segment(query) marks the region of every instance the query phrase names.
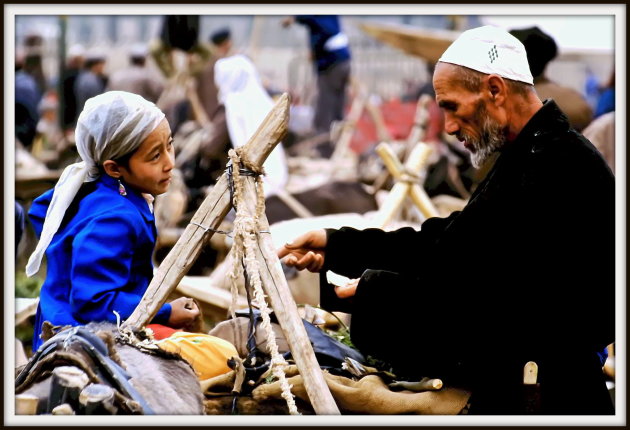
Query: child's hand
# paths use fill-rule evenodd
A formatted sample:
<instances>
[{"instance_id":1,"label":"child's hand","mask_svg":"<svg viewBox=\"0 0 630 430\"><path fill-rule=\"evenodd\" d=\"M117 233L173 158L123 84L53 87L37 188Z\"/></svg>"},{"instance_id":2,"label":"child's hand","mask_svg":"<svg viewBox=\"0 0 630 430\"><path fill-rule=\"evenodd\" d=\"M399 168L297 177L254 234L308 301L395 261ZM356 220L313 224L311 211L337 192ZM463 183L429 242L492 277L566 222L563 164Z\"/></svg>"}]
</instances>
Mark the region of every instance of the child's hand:
<instances>
[{"instance_id":1,"label":"child's hand","mask_svg":"<svg viewBox=\"0 0 630 430\"><path fill-rule=\"evenodd\" d=\"M170 302L172 310L168 322L169 327L180 328L189 324L200 314L200 311L193 299L186 297L181 297Z\"/></svg>"}]
</instances>

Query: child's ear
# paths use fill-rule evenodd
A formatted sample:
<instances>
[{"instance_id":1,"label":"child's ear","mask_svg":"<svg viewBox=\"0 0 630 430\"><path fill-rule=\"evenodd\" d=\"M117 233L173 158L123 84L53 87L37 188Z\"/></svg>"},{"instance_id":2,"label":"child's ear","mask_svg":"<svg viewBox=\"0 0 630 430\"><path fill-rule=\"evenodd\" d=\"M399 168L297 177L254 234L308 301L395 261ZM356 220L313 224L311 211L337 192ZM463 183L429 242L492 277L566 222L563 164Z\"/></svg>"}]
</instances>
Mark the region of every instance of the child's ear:
<instances>
[{"instance_id":1,"label":"child's ear","mask_svg":"<svg viewBox=\"0 0 630 430\"><path fill-rule=\"evenodd\" d=\"M121 178L122 174L120 167L115 161L111 160L106 160L103 164L103 168L105 172L105 173L114 178L117 179Z\"/></svg>"}]
</instances>

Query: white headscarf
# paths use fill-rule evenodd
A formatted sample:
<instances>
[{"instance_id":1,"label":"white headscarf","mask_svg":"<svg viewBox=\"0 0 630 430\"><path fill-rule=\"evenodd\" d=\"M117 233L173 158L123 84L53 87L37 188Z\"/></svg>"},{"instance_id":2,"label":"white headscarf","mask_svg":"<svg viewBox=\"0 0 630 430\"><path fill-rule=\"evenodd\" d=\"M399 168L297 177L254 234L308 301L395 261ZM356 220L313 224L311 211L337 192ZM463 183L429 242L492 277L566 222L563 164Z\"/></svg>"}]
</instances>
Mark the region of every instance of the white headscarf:
<instances>
[{"instance_id":1,"label":"white headscarf","mask_svg":"<svg viewBox=\"0 0 630 430\"><path fill-rule=\"evenodd\" d=\"M255 132L273 107L274 103L263 87L254 65L248 58L242 55L236 55L220 59L215 63L215 82L219 91L219 101L225 106L228 131L232 144L235 148L245 145ZM288 180L288 170L285 153L280 143L278 144L271 153L263 165L266 173L263 179L265 196L275 194L276 190L284 188Z\"/></svg>"},{"instance_id":2,"label":"white headscarf","mask_svg":"<svg viewBox=\"0 0 630 430\"><path fill-rule=\"evenodd\" d=\"M60 225L67 209L72 202L82 184L96 180L100 174L98 166L102 165L104 161L118 158L136 150L148 135L158 126L165 116L163 112L152 103L135 94L119 91L110 91L87 100L78 120L75 133L76 146L82 161L66 167L55 187L45 218L40 239L34 252L30 257L26 267L26 276L31 276L38 271L45 251Z\"/></svg>"}]
</instances>

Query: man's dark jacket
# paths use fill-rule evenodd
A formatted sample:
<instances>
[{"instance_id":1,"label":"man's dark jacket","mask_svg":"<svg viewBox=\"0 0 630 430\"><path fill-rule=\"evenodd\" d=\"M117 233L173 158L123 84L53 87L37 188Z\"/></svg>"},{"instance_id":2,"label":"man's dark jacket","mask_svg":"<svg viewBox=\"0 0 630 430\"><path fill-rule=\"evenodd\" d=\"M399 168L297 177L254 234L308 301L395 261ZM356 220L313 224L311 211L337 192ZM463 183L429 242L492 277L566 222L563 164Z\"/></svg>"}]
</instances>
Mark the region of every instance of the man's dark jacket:
<instances>
[{"instance_id":1,"label":"man's dark jacket","mask_svg":"<svg viewBox=\"0 0 630 430\"><path fill-rule=\"evenodd\" d=\"M491 171L475 191L465 208L445 218L431 218L424 222L420 232L407 227L390 233L375 229L360 231L348 227L329 231L324 269L355 278L363 275L352 301L337 299L331 286L322 283L322 307L352 313L352 340L361 351L391 363L400 375L440 377L447 383L465 385L472 390L470 413L489 414L522 413L523 365L534 360L539 366L541 413L560 414L591 414L614 413L597 353L614 341L615 221L614 176L592 144L573 129L555 103L549 100L529 121L515 140L505 145Z\"/></svg>"}]
</instances>

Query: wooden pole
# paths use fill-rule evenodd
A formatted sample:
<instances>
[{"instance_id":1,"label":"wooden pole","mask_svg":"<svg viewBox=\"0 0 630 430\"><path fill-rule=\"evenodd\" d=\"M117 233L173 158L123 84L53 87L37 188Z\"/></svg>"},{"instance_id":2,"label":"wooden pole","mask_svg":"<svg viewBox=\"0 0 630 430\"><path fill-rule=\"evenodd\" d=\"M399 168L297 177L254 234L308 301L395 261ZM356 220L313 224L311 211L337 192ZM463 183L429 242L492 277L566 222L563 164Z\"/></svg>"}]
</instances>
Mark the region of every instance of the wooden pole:
<instances>
[{"instance_id":1,"label":"wooden pole","mask_svg":"<svg viewBox=\"0 0 630 430\"><path fill-rule=\"evenodd\" d=\"M413 202L419 209L426 218L439 216L439 213L432 203L427 194L417 181L410 184L408 192ZM419 150L412 150L407 163L405 165L407 171L420 175L421 172L426 165L429 157L433 149L427 144L420 142L417 146Z\"/></svg>"},{"instance_id":2,"label":"wooden pole","mask_svg":"<svg viewBox=\"0 0 630 430\"><path fill-rule=\"evenodd\" d=\"M307 208L292 195L283 188L279 188L276 192L277 197L291 209L298 217L303 218L308 218L313 217L312 212Z\"/></svg>"},{"instance_id":3,"label":"wooden pole","mask_svg":"<svg viewBox=\"0 0 630 430\"><path fill-rule=\"evenodd\" d=\"M176 244L163 261L153 278L140 302L132 314L123 324L123 328L136 332L150 322L196 260L204 244L213 234L212 229L217 229L231 208L230 194L227 173L224 173L210 193L204 200ZM245 146L243 154L251 164L262 165L267 157L286 133L288 129L289 99L287 94L283 94L255 133Z\"/></svg>"},{"instance_id":4,"label":"wooden pole","mask_svg":"<svg viewBox=\"0 0 630 430\"><path fill-rule=\"evenodd\" d=\"M366 94L360 89L358 89L352 104L351 109L345 121L341 135L335 144L335 148L331 158L333 165L338 165L345 156L348 149L357 124L363 111L366 101Z\"/></svg>"},{"instance_id":5,"label":"wooden pole","mask_svg":"<svg viewBox=\"0 0 630 430\"><path fill-rule=\"evenodd\" d=\"M393 139L387 127L384 119L379 107L374 104L370 98L368 98L365 106L373 121L377 130L377 134L379 141L391 142Z\"/></svg>"},{"instance_id":6,"label":"wooden pole","mask_svg":"<svg viewBox=\"0 0 630 430\"><path fill-rule=\"evenodd\" d=\"M419 183L413 181L414 177L418 177L429 156L431 149L427 144L423 143L417 144L412 151L404 167L397 158L389 145L385 143L382 143L377 146L376 151L382 159L387 169L398 182L394 185L387 198L376 215L373 221L376 226L383 228L388 225L398 212L406 196L410 196L412 200L418 207L425 217L429 217L438 216L439 214L422 188Z\"/></svg>"},{"instance_id":7,"label":"wooden pole","mask_svg":"<svg viewBox=\"0 0 630 430\"><path fill-rule=\"evenodd\" d=\"M392 188L389 193L383 204L379 209L374 219L374 225L380 228L385 228L399 212L401 205L408 193L409 185L403 182L397 182Z\"/></svg>"},{"instance_id":8,"label":"wooden pole","mask_svg":"<svg viewBox=\"0 0 630 430\"><path fill-rule=\"evenodd\" d=\"M390 145L385 143L381 143L375 148L375 152L380 156L386 168L387 172L393 176L397 180L402 180L402 174L404 171L404 167L397 157Z\"/></svg>"},{"instance_id":9,"label":"wooden pole","mask_svg":"<svg viewBox=\"0 0 630 430\"><path fill-rule=\"evenodd\" d=\"M424 139L426 133L426 129L428 125L429 115L428 108L431 98L428 94L423 94L418 101L414 118L414 122L407 139L407 150L405 155L409 154L415 145Z\"/></svg>"},{"instance_id":10,"label":"wooden pole","mask_svg":"<svg viewBox=\"0 0 630 430\"><path fill-rule=\"evenodd\" d=\"M282 329L296 364L304 380L304 384L312 406L316 413L329 415L340 414L339 410L329 389L317 360L283 272L272 241L271 235L267 233L257 233L256 260L260 262L260 275L262 286L277 319ZM243 177L243 197L238 210L248 216L253 217L256 212L256 205L257 197L254 177ZM263 231L269 231L269 225L266 217L263 212L259 220L259 228Z\"/></svg>"},{"instance_id":11,"label":"wooden pole","mask_svg":"<svg viewBox=\"0 0 630 430\"><path fill-rule=\"evenodd\" d=\"M407 160L412 150L425 136L429 118L428 107L431 97L424 93L417 102L413 125L407 138L403 154L402 155L402 160ZM389 176L391 170L389 167L379 175L374 182L374 192L380 190L386 182ZM377 153L379 152L378 146L376 149ZM384 162L386 161L381 155ZM389 152L393 154L393 150ZM397 160L397 156L393 158Z\"/></svg>"},{"instance_id":12,"label":"wooden pole","mask_svg":"<svg viewBox=\"0 0 630 430\"><path fill-rule=\"evenodd\" d=\"M203 244L213 234L212 230L206 231L206 227L216 229L231 207L227 178L224 173L211 193L204 201L181 237L167 256L149 285L141 301L132 314L123 325L123 329L137 331L153 318L198 256ZM285 279L270 236L264 234L259 237L259 247L256 251L258 260L264 263L261 272L263 286L286 337L297 365L305 381L305 387L314 410L318 414L340 414L324 378ZM241 159L246 161L248 165L260 167L277 144L284 136L288 129L289 105L288 94L283 94L251 139L247 143L241 153ZM245 177L245 197L242 210L250 210L256 202L256 193L252 178ZM268 222L264 214L261 223L262 229L268 229Z\"/></svg>"},{"instance_id":13,"label":"wooden pole","mask_svg":"<svg viewBox=\"0 0 630 430\"><path fill-rule=\"evenodd\" d=\"M439 216L439 213L433 204L431 200L423 188L418 184L412 184L409 190L409 194L413 203L414 203L426 218L436 217Z\"/></svg>"}]
</instances>

